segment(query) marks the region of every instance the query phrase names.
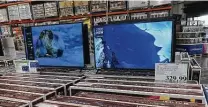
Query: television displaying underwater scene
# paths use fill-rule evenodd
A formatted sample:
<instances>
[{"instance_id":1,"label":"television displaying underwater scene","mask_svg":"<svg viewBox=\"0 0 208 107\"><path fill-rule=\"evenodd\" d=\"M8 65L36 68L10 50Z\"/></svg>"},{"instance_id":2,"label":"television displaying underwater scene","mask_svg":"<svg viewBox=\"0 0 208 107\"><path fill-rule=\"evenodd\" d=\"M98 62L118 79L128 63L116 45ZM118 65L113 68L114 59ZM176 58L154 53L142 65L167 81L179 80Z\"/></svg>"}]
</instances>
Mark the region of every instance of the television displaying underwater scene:
<instances>
[{"instance_id":1,"label":"television displaying underwater scene","mask_svg":"<svg viewBox=\"0 0 208 107\"><path fill-rule=\"evenodd\" d=\"M31 30L32 35L34 51L35 59L39 61L38 62L40 66L58 66L77 67L84 67L84 59L83 44L82 23L75 23L71 24L52 25L44 26L40 26L32 27L32 32Z\"/></svg>"},{"instance_id":2,"label":"television displaying underwater scene","mask_svg":"<svg viewBox=\"0 0 208 107\"><path fill-rule=\"evenodd\" d=\"M123 69L123 68L130 69L154 69L155 67L155 63L167 63L171 62L172 56L172 38L173 34L172 32L173 26L173 22L171 21L161 21L159 22L147 22L143 23L139 22L135 23L111 24L110 25L98 26L93 29L94 37L95 55L95 59L96 67L99 68L109 68L116 69L114 68Z\"/></svg>"}]
</instances>

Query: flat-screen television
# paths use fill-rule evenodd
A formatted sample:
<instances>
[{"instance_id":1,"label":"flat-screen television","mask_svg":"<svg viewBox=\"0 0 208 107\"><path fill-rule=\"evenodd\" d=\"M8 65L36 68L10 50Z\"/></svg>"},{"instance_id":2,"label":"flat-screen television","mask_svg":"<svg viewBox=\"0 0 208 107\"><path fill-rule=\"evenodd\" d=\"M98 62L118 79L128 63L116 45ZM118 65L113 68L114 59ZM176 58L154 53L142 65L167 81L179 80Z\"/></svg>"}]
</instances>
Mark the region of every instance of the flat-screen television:
<instances>
[{"instance_id":1,"label":"flat-screen television","mask_svg":"<svg viewBox=\"0 0 208 107\"><path fill-rule=\"evenodd\" d=\"M83 24L81 23L73 23L71 24L50 25L28 27L24 28L24 33L27 44L26 53L27 51L27 59L33 59L38 60L38 62L40 66L61 67L84 67L84 56L83 35Z\"/></svg>"},{"instance_id":2,"label":"flat-screen television","mask_svg":"<svg viewBox=\"0 0 208 107\"><path fill-rule=\"evenodd\" d=\"M172 62L174 54L173 49L173 21L156 21L152 22L134 22L128 23L112 24L94 27L93 30L94 35L95 57L95 64L96 68L117 69L141 69L150 70L155 68L155 63L167 63Z\"/></svg>"}]
</instances>

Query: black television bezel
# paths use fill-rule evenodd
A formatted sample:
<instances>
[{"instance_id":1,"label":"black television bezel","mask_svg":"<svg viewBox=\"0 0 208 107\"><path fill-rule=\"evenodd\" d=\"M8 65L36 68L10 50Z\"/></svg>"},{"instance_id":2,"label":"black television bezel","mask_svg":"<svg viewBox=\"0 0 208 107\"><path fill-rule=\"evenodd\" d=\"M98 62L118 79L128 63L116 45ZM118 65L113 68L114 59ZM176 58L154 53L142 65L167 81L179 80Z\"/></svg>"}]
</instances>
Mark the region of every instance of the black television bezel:
<instances>
[{"instance_id":1,"label":"black television bezel","mask_svg":"<svg viewBox=\"0 0 208 107\"><path fill-rule=\"evenodd\" d=\"M88 24L83 23L83 43L84 47L83 45L84 51L84 57L85 55L84 59L84 63L87 64L91 64L90 57L90 53L89 40Z\"/></svg>"},{"instance_id":2,"label":"black television bezel","mask_svg":"<svg viewBox=\"0 0 208 107\"><path fill-rule=\"evenodd\" d=\"M101 26L105 26L119 24L124 24L139 23L157 22L168 21L172 21L172 38L171 49L172 47L171 52L171 60L170 64L171 63L175 62L175 49L176 45L175 47L176 37L175 39L176 35L175 37L176 32L175 31L176 27L175 20L173 17L168 17L164 18L151 19L141 20L136 20L117 22L113 22L109 24L94 26L93 25L92 31L93 37L93 41L95 41L94 28ZM138 70L140 72L149 72L150 70L150 74L152 71L152 73L156 70L154 69L148 69L132 68L104 68L98 67L97 68L96 63L95 48L94 50L94 65L97 70L113 70L111 71L116 70L132 70L130 71ZM95 47L95 42L93 44Z\"/></svg>"},{"instance_id":3,"label":"black television bezel","mask_svg":"<svg viewBox=\"0 0 208 107\"><path fill-rule=\"evenodd\" d=\"M81 69L85 68L85 57L84 53L85 55L84 42L84 37L83 39L84 33L84 23L82 22L76 22L72 23L68 23L54 24L46 25L42 25L34 26L36 25L32 26L30 26L28 27L32 29L32 27L36 27L47 26L62 25L75 24L76 24L80 23L82 26L82 30L81 28L82 33L81 37L82 37L83 53L83 66L55 66L43 65L39 65L39 67L52 68L74 68ZM22 30L24 38L25 38L25 28L29 28L27 27L23 27L23 30ZM27 57L27 52L28 54L27 50L27 46L25 49L26 55L27 60L29 60ZM25 42L26 43L27 43L26 39ZM33 57L35 58L35 56ZM35 60L37 59L33 59Z\"/></svg>"}]
</instances>

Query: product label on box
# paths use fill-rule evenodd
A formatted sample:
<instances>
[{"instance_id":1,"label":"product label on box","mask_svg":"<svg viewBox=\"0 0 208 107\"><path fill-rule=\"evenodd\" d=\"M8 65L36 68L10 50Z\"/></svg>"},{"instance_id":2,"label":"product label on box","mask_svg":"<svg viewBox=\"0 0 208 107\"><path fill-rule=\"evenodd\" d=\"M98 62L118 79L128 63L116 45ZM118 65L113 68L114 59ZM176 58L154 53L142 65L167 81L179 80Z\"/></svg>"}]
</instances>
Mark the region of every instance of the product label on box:
<instances>
[{"instance_id":1,"label":"product label on box","mask_svg":"<svg viewBox=\"0 0 208 107\"><path fill-rule=\"evenodd\" d=\"M139 1L134 0L136 1L129 1L128 6L130 9L144 8L148 6L148 0L143 0L141 1L137 0Z\"/></svg>"},{"instance_id":2,"label":"product label on box","mask_svg":"<svg viewBox=\"0 0 208 107\"><path fill-rule=\"evenodd\" d=\"M91 4L91 12L100 12L108 10L107 9L107 1L102 0L100 1L92 1Z\"/></svg>"},{"instance_id":3,"label":"product label on box","mask_svg":"<svg viewBox=\"0 0 208 107\"><path fill-rule=\"evenodd\" d=\"M61 1L59 2L60 14L61 18L63 16L74 15L73 10L73 1Z\"/></svg>"},{"instance_id":4,"label":"product label on box","mask_svg":"<svg viewBox=\"0 0 208 107\"><path fill-rule=\"evenodd\" d=\"M119 15L113 15L108 17L108 21L110 22L114 22L125 21L129 20L129 15L127 14L123 14Z\"/></svg>"},{"instance_id":5,"label":"product label on box","mask_svg":"<svg viewBox=\"0 0 208 107\"><path fill-rule=\"evenodd\" d=\"M88 1L74 1L75 15L84 14L89 13Z\"/></svg>"},{"instance_id":6,"label":"product label on box","mask_svg":"<svg viewBox=\"0 0 208 107\"><path fill-rule=\"evenodd\" d=\"M24 72L28 72L29 70L28 61L26 60L16 60L14 61L15 67L16 72L20 72L20 73Z\"/></svg>"},{"instance_id":7,"label":"product label on box","mask_svg":"<svg viewBox=\"0 0 208 107\"><path fill-rule=\"evenodd\" d=\"M45 17L50 17L59 15L58 14L57 10L57 6L56 2L47 2L49 3L44 3L45 15Z\"/></svg>"},{"instance_id":8,"label":"product label on box","mask_svg":"<svg viewBox=\"0 0 208 107\"><path fill-rule=\"evenodd\" d=\"M16 5L11 5L13 6L8 6L8 11L9 19L12 20L19 20L20 19L19 14L18 6Z\"/></svg>"},{"instance_id":9,"label":"product label on box","mask_svg":"<svg viewBox=\"0 0 208 107\"><path fill-rule=\"evenodd\" d=\"M131 16L131 20L136 20L147 19L148 15L147 17L147 13L132 13Z\"/></svg>"},{"instance_id":10,"label":"product label on box","mask_svg":"<svg viewBox=\"0 0 208 107\"><path fill-rule=\"evenodd\" d=\"M174 82L175 84L175 82L178 83L176 82L182 83L187 81L187 80L188 65L187 64L183 64L169 63L157 63L155 66L155 80L170 82Z\"/></svg>"},{"instance_id":11,"label":"product label on box","mask_svg":"<svg viewBox=\"0 0 208 107\"><path fill-rule=\"evenodd\" d=\"M104 17L93 17L93 22L94 26L101 25L107 24L106 23L108 20L106 16L102 16Z\"/></svg>"},{"instance_id":12,"label":"product label on box","mask_svg":"<svg viewBox=\"0 0 208 107\"><path fill-rule=\"evenodd\" d=\"M31 19L32 18L31 14L30 7L29 3L25 3L23 4L19 4L18 6L20 17L20 19Z\"/></svg>"},{"instance_id":13,"label":"product label on box","mask_svg":"<svg viewBox=\"0 0 208 107\"><path fill-rule=\"evenodd\" d=\"M32 61L30 61L30 68L37 68L38 66L38 62Z\"/></svg>"},{"instance_id":14,"label":"product label on box","mask_svg":"<svg viewBox=\"0 0 208 107\"><path fill-rule=\"evenodd\" d=\"M29 63L29 71L32 72L37 72L37 69L38 65L39 65L37 60L30 60Z\"/></svg>"},{"instance_id":15,"label":"product label on box","mask_svg":"<svg viewBox=\"0 0 208 107\"><path fill-rule=\"evenodd\" d=\"M43 18L45 16L44 12L44 8L43 4L35 4L37 5L32 5L32 7L33 15L34 19Z\"/></svg>"},{"instance_id":16,"label":"product label on box","mask_svg":"<svg viewBox=\"0 0 208 107\"><path fill-rule=\"evenodd\" d=\"M25 72L29 72L29 66L22 66L22 71Z\"/></svg>"},{"instance_id":17,"label":"product label on box","mask_svg":"<svg viewBox=\"0 0 208 107\"><path fill-rule=\"evenodd\" d=\"M126 2L124 1L110 1L109 6L110 10L112 11L116 10L120 10L123 9L121 10L126 9Z\"/></svg>"}]
</instances>

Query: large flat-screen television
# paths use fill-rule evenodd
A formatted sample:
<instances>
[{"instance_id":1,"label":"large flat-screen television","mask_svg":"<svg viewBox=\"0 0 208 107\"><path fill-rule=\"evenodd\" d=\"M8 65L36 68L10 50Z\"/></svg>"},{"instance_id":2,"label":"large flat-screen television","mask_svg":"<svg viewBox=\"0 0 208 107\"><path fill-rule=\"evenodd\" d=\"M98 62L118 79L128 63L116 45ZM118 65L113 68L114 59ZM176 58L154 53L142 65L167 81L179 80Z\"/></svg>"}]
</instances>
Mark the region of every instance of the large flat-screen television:
<instances>
[{"instance_id":1,"label":"large flat-screen television","mask_svg":"<svg viewBox=\"0 0 208 107\"><path fill-rule=\"evenodd\" d=\"M24 28L24 33L27 44L26 53L27 51L27 59L33 59L38 60L38 62L40 66L61 67L84 67L84 56L83 35L83 24L81 23L73 23L71 24L50 25L28 27Z\"/></svg>"},{"instance_id":2,"label":"large flat-screen television","mask_svg":"<svg viewBox=\"0 0 208 107\"><path fill-rule=\"evenodd\" d=\"M111 24L99 26L93 28L94 37L95 55L95 64L96 68L119 69L141 69L150 70L155 68L155 63L168 63L173 61L174 54L173 49L173 21L169 20L170 21L165 21L143 22L133 22L129 23Z\"/></svg>"}]
</instances>

